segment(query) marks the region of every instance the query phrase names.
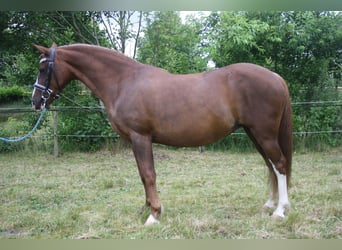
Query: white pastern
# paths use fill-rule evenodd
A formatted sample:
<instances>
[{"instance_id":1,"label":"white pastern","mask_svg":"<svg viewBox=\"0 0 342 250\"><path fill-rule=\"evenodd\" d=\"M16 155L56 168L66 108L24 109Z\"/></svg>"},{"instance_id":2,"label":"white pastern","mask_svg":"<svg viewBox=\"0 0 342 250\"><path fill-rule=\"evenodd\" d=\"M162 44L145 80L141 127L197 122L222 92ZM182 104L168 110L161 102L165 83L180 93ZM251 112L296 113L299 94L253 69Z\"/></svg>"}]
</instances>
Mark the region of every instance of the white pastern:
<instances>
[{"instance_id":1,"label":"white pastern","mask_svg":"<svg viewBox=\"0 0 342 250\"><path fill-rule=\"evenodd\" d=\"M269 201L268 199L264 205L264 208L274 208L275 204L274 200L272 199L274 198L270 198Z\"/></svg>"},{"instance_id":2,"label":"white pastern","mask_svg":"<svg viewBox=\"0 0 342 250\"><path fill-rule=\"evenodd\" d=\"M159 220L155 219L153 215L151 214L150 214L144 225L146 226L150 226L155 224L159 224L160 223Z\"/></svg>"},{"instance_id":3,"label":"white pastern","mask_svg":"<svg viewBox=\"0 0 342 250\"><path fill-rule=\"evenodd\" d=\"M276 209L273 213L272 217L280 217L284 218L285 216L285 210L289 205L288 195L287 190L287 184L286 175L280 174L278 170L276 168L271 160L269 158L269 162L270 162L277 177L278 183L278 190L279 196L278 205Z\"/></svg>"},{"instance_id":4,"label":"white pastern","mask_svg":"<svg viewBox=\"0 0 342 250\"><path fill-rule=\"evenodd\" d=\"M273 183L274 182L270 181L270 196L268 200L266 202L263 207L267 209L268 208L274 208L275 206L275 202L273 196L274 198L273 189Z\"/></svg>"}]
</instances>

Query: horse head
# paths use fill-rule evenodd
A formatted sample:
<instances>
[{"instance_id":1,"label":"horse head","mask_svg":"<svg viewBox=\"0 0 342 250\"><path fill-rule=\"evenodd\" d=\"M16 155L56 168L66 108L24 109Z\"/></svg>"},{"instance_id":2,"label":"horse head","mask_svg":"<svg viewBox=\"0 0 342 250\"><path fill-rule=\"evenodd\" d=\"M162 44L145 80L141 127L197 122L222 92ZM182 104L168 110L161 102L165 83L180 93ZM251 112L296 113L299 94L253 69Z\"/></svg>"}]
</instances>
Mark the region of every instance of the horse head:
<instances>
[{"instance_id":1,"label":"horse head","mask_svg":"<svg viewBox=\"0 0 342 250\"><path fill-rule=\"evenodd\" d=\"M58 64L57 53L57 46L54 42L50 48L46 48L38 45L34 45L42 54L40 55L39 68L39 72L35 82L33 86L34 87L32 95L32 105L35 110L39 111L48 106L53 102L53 100L58 98L60 93L64 86L66 81L64 81L62 65L56 66Z\"/></svg>"}]
</instances>

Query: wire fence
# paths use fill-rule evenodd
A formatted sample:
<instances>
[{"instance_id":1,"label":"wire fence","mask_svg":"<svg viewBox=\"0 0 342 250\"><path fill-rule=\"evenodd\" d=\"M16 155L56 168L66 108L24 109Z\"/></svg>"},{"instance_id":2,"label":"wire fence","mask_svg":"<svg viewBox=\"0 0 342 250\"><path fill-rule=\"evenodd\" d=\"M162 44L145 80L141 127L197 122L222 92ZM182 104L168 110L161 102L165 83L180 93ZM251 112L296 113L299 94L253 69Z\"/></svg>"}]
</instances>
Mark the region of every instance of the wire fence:
<instances>
[{"instance_id":1,"label":"wire fence","mask_svg":"<svg viewBox=\"0 0 342 250\"><path fill-rule=\"evenodd\" d=\"M106 133L105 135L97 134L84 134L80 133L76 134L60 134L58 127L58 112L99 112L105 115L106 111L105 107L97 106L82 106L51 106L49 110L50 115L49 119L52 120L52 126L53 132L48 132L36 133L30 136L35 139L53 142L53 154L55 157L59 156L59 141L68 140L68 143L76 139L79 146L79 140L88 140L87 145L89 145L89 140L100 140L104 139L113 140L119 139L117 133ZM295 102L291 103L296 117L299 113L310 113L305 110L311 111L311 108L330 107L336 107L338 110L342 105L342 100L337 100L335 101L326 101L304 102ZM334 133L339 137L334 137L333 141L340 140L342 132L342 126L336 124L335 130L330 130L300 131L294 131L293 135L300 140L311 137L311 135L325 138L327 135L330 139ZM36 112L30 107L25 108L0 108L0 118L4 116L3 123L6 123L8 117L14 116L19 113L31 113ZM247 134L241 129L231 134L235 141L239 141L238 144L244 141ZM201 153L204 151L204 146L199 147ZM338 111L342 115L342 110ZM16 137L11 137L8 140Z\"/></svg>"},{"instance_id":2,"label":"wire fence","mask_svg":"<svg viewBox=\"0 0 342 250\"><path fill-rule=\"evenodd\" d=\"M95 107L85 106L53 106L49 108L50 112L72 112L76 111L81 112L101 112L103 113L107 110L103 107L99 106ZM291 104L294 109L298 107L304 108L325 107L342 107L342 100L336 100L334 101L324 101L302 102L292 102ZM111 135L93 135L71 134L62 134L54 133L59 135L57 137L72 138L114 138L117 136ZM31 113L36 112L30 107L25 108L0 108L0 115L20 113ZM342 134L342 129L338 129L336 130L309 131L294 131L293 134L296 135L302 135L325 134ZM34 135L31 137L35 138L42 137L46 138L55 136L50 134L51 135ZM235 132L230 135L242 136L247 135L243 132Z\"/></svg>"},{"instance_id":3,"label":"wire fence","mask_svg":"<svg viewBox=\"0 0 342 250\"><path fill-rule=\"evenodd\" d=\"M83 111L91 111L89 112L96 111L105 112L105 108L101 106L51 106L48 111L56 111L60 112L67 111L76 111L74 110ZM300 107L317 107L334 106L339 107L337 106L342 106L342 100L336 100L334 101L324 101L302 102L292 102L291 104L293 108ZM31 113L36 112L30 107L26 107L28 108L0 108L0 114L17 113L25 113L29 112Z\"/></svg>"}]
</instances>

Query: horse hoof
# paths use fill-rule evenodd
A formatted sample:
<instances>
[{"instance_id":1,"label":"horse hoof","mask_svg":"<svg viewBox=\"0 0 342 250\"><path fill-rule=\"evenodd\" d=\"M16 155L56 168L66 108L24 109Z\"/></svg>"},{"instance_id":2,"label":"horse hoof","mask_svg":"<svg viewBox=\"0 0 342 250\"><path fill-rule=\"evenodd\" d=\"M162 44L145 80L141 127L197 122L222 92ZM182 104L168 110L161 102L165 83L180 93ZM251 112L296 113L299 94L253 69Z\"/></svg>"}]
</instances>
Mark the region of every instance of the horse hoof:
<instances>
[{"instance_id":1,"label":"horse hoof","mask_svg":"<svg viewBox=\"0 0 342 250\"><path fill-rule=\"evenodd\" d=\"M270 206L265 204L266 205L263 205L262 209L266 211L269 210L274 210L275 207L274 206Z\"/></svg>"},{"instance_id":2,"label":"horse hoof","mask_svg":"<svg viewBox=\"0 0 342 250\"><path fill-rule=\"evenodd\" d=\"M155 224L159 224L160 223L159 220L155 219L153 215L151 214L150 214L144 225L145 226L150 226Z\"/></svg>"},{"instance_id":3,"label":"horse hoof","mask_svg":"<svg viewBox=\"0 0 342 250\"><path fill-rule=\"evenodd\" d=\"M272 214L271 218L276 220L279 219L283 219L286 217L284 215L274 214Z\"/></svg>"}]
</instances>

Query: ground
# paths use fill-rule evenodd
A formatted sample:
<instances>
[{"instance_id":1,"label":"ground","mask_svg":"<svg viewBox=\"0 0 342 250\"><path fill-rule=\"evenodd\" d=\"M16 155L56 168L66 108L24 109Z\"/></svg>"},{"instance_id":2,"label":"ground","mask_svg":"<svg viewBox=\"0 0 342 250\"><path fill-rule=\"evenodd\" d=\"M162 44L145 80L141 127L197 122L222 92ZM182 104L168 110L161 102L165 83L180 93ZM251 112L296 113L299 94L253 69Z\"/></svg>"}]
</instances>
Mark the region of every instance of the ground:
<instances>
[{"instance_id":1,"label":"ground","mask_svg":"<svg viewBox=\"0 0 342 250\"><path fill-rule=\"evenodd\" d=\"M120 149L113 152L105 151L93 153L66 153L57 158L47 153L29 153L1 154L0 201L0 238L41 239L49 238L60 239L86 239L90 238L113 239L253 239L305 238L318 239L342 239L342 208L341 204L342 190L342 149L337 149L327 152L294 154L293 163L293 179L289 194L291 206L286 218L282 220L275 220L270 217L271 211L263 211L262 206L268 197L267 170L260 155L252 153L210 152L199 153L197 149L171 149L155 146L155 161L159 194L164 207L164 214L160 217L161 224L150 227L143 227L145 217L138 212L144 203L144 193L132 152L128 149Z\"/></svg>"}]
</instances>

